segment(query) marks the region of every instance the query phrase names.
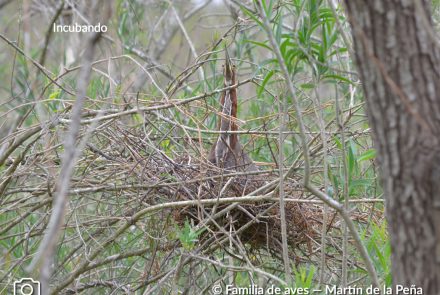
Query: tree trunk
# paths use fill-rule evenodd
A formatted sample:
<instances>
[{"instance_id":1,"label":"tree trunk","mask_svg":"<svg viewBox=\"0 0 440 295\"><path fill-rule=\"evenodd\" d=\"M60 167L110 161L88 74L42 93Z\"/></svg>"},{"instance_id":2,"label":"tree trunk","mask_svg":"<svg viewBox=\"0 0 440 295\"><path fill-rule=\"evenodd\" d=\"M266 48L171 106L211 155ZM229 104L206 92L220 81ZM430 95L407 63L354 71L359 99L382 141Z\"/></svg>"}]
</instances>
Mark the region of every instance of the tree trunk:
<instances>
[{"instance_id":1,"label":"tree trunk","mask_svg":"<svg viewBox=\"0 0 440 295\"><path fill-rule=\"evenodd\" d=\"M432 30L431 24L429 1L411 0L345 0L347 12L352 28L355 50L355 58L363 85L366 100L368 116L378 156L386 202L386 215L389 226L392 250L392 273L394 285L416 286L423 288L423 294L440 294L440 117L440 51L428 29Z\"/></svg>"}]
</instances>

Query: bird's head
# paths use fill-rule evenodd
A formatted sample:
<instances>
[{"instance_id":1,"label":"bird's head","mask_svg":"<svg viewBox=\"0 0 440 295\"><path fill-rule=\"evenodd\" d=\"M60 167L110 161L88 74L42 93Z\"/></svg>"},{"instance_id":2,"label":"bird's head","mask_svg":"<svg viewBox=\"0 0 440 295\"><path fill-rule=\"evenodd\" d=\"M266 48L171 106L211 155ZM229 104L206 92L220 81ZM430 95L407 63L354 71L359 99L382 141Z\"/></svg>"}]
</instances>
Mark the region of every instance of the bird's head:
<instances>
[{"instance_id":1,"label":"bird's head","mask_svg":"<svg viewBox=\"0 0 440 295\"><path fill-rule=\"evenodd\" d=\"M233 76L235 71L235 66L232 62L229 56L227 48L225 46L225 63L223 68L225 80L225 84L228 86L232 85Z\"/></svg>"}]
</instances>

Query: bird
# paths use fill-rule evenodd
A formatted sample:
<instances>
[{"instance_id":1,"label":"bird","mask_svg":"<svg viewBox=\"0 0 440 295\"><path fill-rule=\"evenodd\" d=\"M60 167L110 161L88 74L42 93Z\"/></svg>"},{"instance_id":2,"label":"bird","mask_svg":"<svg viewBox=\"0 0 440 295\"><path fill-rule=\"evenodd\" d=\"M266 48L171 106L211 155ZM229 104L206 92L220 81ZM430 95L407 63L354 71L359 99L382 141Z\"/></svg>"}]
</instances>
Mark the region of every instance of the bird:
<instances>
[{"instance_id":1,"label":"bird","mask_svg":"<svg viewBox=\"0 0 440 295\"><path fill-rule=\"evenodd\" d=\"M238 130L238 126L236 125L238 101L237 100L237 91L236 87L230 87L236 84L236 67L232 62L230 58L226 46L225 49L225 64L223 65L224 85L223 83L224 88L228 88L223 91L220 97L220 106L218 129L221 132L212 146L208 158L211 163L222 169L236 171L250 172L251 171L258 171L258 168L243 148L239 141L238 134L236 133L230 133Z\"/></svg>"}]
</instances>

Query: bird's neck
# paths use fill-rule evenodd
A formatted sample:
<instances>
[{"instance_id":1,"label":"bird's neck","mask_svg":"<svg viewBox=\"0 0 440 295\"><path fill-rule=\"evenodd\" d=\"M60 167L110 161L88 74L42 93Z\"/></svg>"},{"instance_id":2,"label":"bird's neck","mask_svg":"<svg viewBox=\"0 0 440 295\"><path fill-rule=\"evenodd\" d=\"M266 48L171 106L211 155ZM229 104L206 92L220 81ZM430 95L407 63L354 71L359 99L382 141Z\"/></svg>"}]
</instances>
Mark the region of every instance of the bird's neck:
<instances>
[{"instance_id":1,"label":"bird's neck","mask_svg":"<svg viewBox=\"0 0 440 295\"><path fill-rule=\"evenodd\" d=\"M226 89L221 98L221 102L222 110L221 108L222 115L220 119L220 131L237 131L238 129L235 119L237 118L237 92L236 88ZM228 139L229 144L230 148L234 149L238 141L238 137L237 134L222 134L223 139ZM235 85L235 73L232 74L231 80L225 81L224 86L226 87L230 86Z\"/></svg>"}]
</instances>

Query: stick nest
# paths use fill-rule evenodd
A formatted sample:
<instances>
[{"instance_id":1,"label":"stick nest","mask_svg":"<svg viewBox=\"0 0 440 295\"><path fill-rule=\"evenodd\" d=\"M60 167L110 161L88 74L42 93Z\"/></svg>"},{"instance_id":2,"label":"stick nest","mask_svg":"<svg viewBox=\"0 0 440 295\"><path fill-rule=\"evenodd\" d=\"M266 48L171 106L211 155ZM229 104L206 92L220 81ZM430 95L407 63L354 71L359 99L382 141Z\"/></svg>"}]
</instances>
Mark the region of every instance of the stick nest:
<instances>
[{"instance_id":1,"label":"stick nest","mask_svg":"<svg viewBox=\"0 0 440 295\"><path fill-rule=\"evenodd\" d=\"M237 202L232 207L232 202L220 203L224 198L253 196L255 191L279 177L275 173L262 171L247 173L219 169L202 157L191 156L187 154L179 155L168 155L158 149L152 150L151 145L146 142L144 136L118 129L119 136L112 136L111 146L119 147L119 155L113 151L113 156L101 157L106 153L105 149L89 150L104 161L113 158L111 162L125 162L121 167L132 171L130 175L136 175L136 182L149 187L148 194L141 200L153 205L163 202L194 201L193 204L171 209L167 211L178 225L183 226L186 220L203 233L198 237L200 246L213 250L229 243L227 236L232 234L251 251L258 250L267 250L274 254L282 252L282 231L278 193L274 194L274 199L255 202ZM285 209L286 228L289 251L301 250L302 254L312 252L313 241L319 233L322 223L322 207L312 203L286 202ZM286 199L303 199L303 192L297 188L298 179L292 178L285 181L284 191ZM209 200L219 200L219 203L211 205L198 204L196 200ZM271 190L264 189L257 193L256 197L261 196Z\"/></svg>"}]
</instances>

